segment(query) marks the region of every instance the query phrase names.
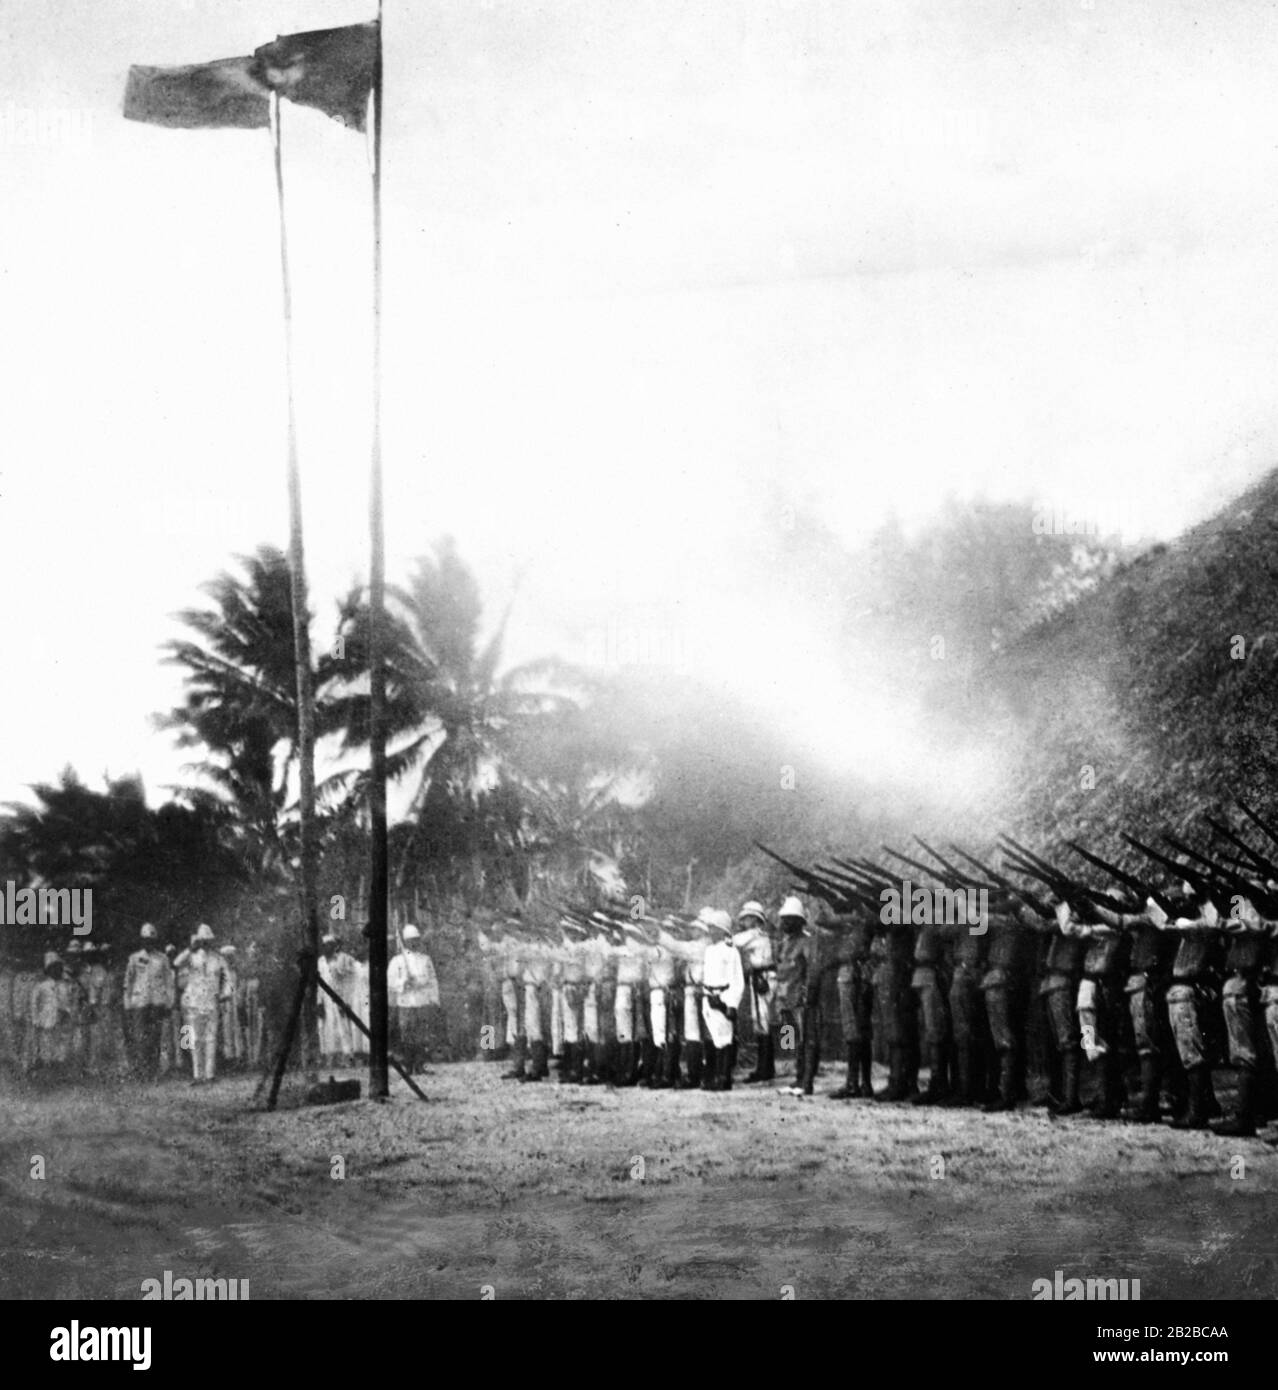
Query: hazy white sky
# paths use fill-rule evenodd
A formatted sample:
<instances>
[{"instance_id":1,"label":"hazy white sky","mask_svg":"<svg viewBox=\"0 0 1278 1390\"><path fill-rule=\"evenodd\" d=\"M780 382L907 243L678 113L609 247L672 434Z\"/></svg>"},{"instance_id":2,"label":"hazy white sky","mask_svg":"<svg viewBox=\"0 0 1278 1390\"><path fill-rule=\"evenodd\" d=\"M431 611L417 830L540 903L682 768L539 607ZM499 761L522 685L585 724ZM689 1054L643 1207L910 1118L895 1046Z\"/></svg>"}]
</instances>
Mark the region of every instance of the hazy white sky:
<instances>
[{"instance_id":1,"label":"hazy white sky","mask_svg":"<svg viewBox=\"0 0 1278 1390\"><path fill-rule=\"evenodd\" d=\"M444 530L455 534L497 613L523 569L511 654L601 655L612 633L663 632L733 681L809 662L800 723L841 732L846 756L890 760L906 736L886 708L856 727L825 669L819 615L786 615L749 581L748 544L787 494L854 536L892 510L918 521L950 495L1037 496L1168 536L1268 468L1277 427L1278 14L1255 0L907 3L903 0L449 0L386 5L387 536L393 573ZM177 699L177 674L155 662L175 612L235 553L286 537L275 215L266 132L178 132L125 123L118 112L129 63L182 63L246 52L278 33L369 18L370 7L317 0L0 0L0 582L10 598L4 633L6 741L0 799L72 762L88 778L140 769L155 794L181 763L147 718ZM297 297L305 509L317 636L327 633L332 596L366 566L368 184L363 138L290 107L285 128Z\"/></svg>"}]
</instances>

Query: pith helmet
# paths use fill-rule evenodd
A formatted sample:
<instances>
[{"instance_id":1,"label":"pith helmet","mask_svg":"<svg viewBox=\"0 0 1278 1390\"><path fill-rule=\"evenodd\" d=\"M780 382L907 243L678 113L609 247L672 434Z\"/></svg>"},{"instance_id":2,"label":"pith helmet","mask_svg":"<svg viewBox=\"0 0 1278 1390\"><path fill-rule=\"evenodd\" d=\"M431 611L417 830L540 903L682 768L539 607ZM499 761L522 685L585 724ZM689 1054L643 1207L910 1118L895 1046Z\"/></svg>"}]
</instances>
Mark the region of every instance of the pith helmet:
<instances>
[{"instance_id":1,"label":"pith helmet","mask_svg":"<svg viewBox=\"0 0 1278 1390\"><path fill-rule=\"evenodd\" d=\"M83 952L83 944L77 939L73 939L67 945L65 949L64 954L68 956L75 955L81 955Z\"/></svg>"},{"instance_id":2,"label":"pith helmet","mask_svg":"<svg viewBox=\"0 0 1278 1390\"><path fill-rule=\"evenodd\" d=\"M156 928L151 923L147 923L142 926L140 934L140 938L145 941L152 941L156 940L158 936Z\"/></svg>"},{"instance_id":3,"label":"pith helmet","mask_svg":"<svg viewBox=\"0 0 1278 1390\"><path fill-rule=\"evenodd\" d=\"M756 917L766 925L767 919L765 910L759 902L751 900L745 903L737 914L737 919L739 923L750 917Z\"/></svg>"},{"instance_id":4,"label":"pith helmet","mask_svg":"<svg viewBox=\"0 0 1278 1390\"><path fill-rule=\"evenodd\" d=\"M214 932L208 924L202 923L198 927L192 939L197 942L212 942L215 938Z\"/></svg>"},{"instance_id":5,"label":"pith helmet","mask_svg":"<svg viewBox=\"0 0 1278 1390\"><path fill-rule=\"evenodd\" d=\"M728 912L720 909L705 909L701 915L701 920L710 928L726 936L732 933L732 918Z\"/></svg>"},{"instance_id":6,"label":"pith helmet","mask_svg":"<svg viewBox=\"0 0 1278 1390\"><path fill-rule=\"evenodd\" d=\"M44 954L43 961L43 968L47 970L54 965L59 965L63 964L62 960L57 952L49 951Z\"/></svg>"},{"instance_id":7,"label":"pith helmet","mask_svg":"<svg viewBox=\"0 0 1278 1390\"><path fill-rule=\"evenodd\" d=\"M402 939L406 942L420 939L421 934L418 928L412 924L408 924L403 929L402 934Z\"/></svg>"},{"instance_id":8,"label":"pith helmet","mask_svg":"<svg viewBox=\"0 0 1278 1390\"><path fill-rule=\"evenodd\" d=\"M805 922L808 922L808 915L801 901L797 896L791 895L785 899L778 914L778 918L797 918Z\"/></svg>"}]
</instances>

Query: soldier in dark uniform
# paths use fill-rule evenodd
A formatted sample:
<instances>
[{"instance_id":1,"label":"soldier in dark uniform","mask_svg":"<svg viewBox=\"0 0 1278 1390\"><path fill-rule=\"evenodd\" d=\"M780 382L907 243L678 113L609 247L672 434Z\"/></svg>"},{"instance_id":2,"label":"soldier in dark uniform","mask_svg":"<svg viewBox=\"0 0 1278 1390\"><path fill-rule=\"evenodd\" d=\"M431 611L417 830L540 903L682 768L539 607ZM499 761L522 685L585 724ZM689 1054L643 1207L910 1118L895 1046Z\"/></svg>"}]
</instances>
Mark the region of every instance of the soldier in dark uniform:
<instances>
[{"instance_id":1,"label":"soldier in dark uniform","mask_svg":"<svg viewBox=\"0 0 1278 1390\"><path fill-rule=\"evenodd\" d=\"M1248 1138L1256 1133L1260 1074L1266 1055L1264 1022L1260 1005L1260 980L1268 957L1273 957L1273 923L1263 920L1251 902L1243 898L1224 926L1228 941L1225 965L1226 975L1222 1003L1230 1060L1237 1073L1237 1098L1233 1114L1213 1127L1218 1134Z\"/></svg>"},{"instance_id":2,"label":"soldier in dark uniform","mask_svg":"<svg viewBox=\"0 0 1278 1390\"><path fill-rule=\"evenodd\" d=\"M949 1096L948 1076L951 1034L948 1001L949 981L945 958L946 932L942 925L926 924L919 927L914 944L913 969L910 982L916 1004L916 1016L923 1063L929 1067L929 1078L926 1089L912 1097L913 1104L939 1104Z\"/></svg>"},{"instance_id":3,"label":"soldier in dark uniform","mask_svg":"<svg viewBox=\"0 0 1278 1390\"><path fill-rule=\"evenodd\" d=\"M953 928L952 969L949 991L949 1004L953 1049L953 1068L951 1104L970 1107L981 1099L985 1081L985 1058L990 1046L989 1033L981 990L982 981L987 971L989 935L988 922L985 931L973 932L969 925L959 924Z\"/></svg>"},{"instance_id":4,"label":"soldier in dark uniform","mask_svg":"<svg viewBox=\"0 0 1278 1390\"><path fill-rule=\"evenodd\" d=\"M1124 1097L1120 1044L1125 982L1130 954L1130 938L1099 918L1099 913L1094 911L1095 920L1081 925L1081 935L1087 944L1083 960L1083 976L1078 989L1077 1009L1083 1053L1096 1069L1098 1083L1096 1099L1091 1111L1095 1119L1115 1119L1121 1114Z\"/></svg>"},{"instance_id":5,"label":"soldier in dark uniform","mask_svg":"<svg viewBox=\"0 0 1278 1390\"><path fill-rule=\"evenodd\" d=\"M1068 905L1060 901L1055 907L1055 920L1039 928L1048 932L1048 943L1037 993L1040 1009L1045 1020L1049 1075L1048 1108L1055 1115L1072 1115L1080 1112L1082 1107L1080 1099L1081 1039L1076 1013L1077 996L1087 944L1071 919Z\"/></svg>"},{"instance_id":6,"label":"soldier in dark uniform","mask_svg":"<svg viewBox=\"0 0 1278 1390\"><path fill-rule=\"evenodd\" d=\"M914 1000L910 982L913 976L914 938L911 925L887 925L875 939L881 953L873 971L873 992L877 1015L875 1030L884 1042L888 1058L889 1080L886 1088L875 1095L876 1101L897 1102L908 1099L917 1089L917 1043L914 1031Z\"/></svg>"},{"instance_id":7,"label":"soldier in dark uniform","mask_svg":"<svg viewBox=\"0 0 1278 1390\"><path fill-rule=\"evenodd\" d=\"M1174 938L1160 931L1156 922L1164 915L1152 899L1147 902L1145 912L1137 914L1122 913L1097 905L1095 914L1108 925L1124 932L1129 941L1128 971L1124 990L1140 1067L1140 1091L1134 1102L1122 1111L1122 1119L1147 1124L1158 1120L1160 1088L1165 1082L1182 1104L1185 1092L1184 1074L1172 1039L1165 998L1170 981L1172 963L1177 944Z\"/></svg>"},{"instance_id":8,"label":"soldier in dark uniform","mask_svg":"<svg viewBox=\"0 0 1278 1390\"><path fill-rule=\"evenodd\" d=\"M1206 1010L1214 1000L1221 943L1220 915L1210 900L1197 902L1197 916L1160 921L1160 929L1181 933L1172 971L1172 982L1166 997L1170 1024L1182 1065L1186 1070L1188 1097L1186 1107L1171 1121L1174 1129L1204 1129L1216 1104L1211 1081L1210 1057L1204 1025Z\"/></svg>"},{"instance_id":9,"label":"soldier in dark uniform","mask_svg":"<svg viewBox=\"0 0 1278 1390\"><path fill-rule=\"evenodd\" d=\"M1024 1061L1024 1033L1025 1015L1023 996L1026 981L1029 938L1026 923L1027 909L1003 905L1003 910L990 915L985 970L980 985L991 1049L986 1068L988 1097L982 1108L988 1113L1014 1109L1018 1098L1018 1080Z\"/></svg>"},{"instance_id":10,"label":"soldier in dark uniform","mask_svg":"<svg viewBox=\"0 0 1278 1390\"><path fill-rule=\"evenodd\" d=\"M868 911L864 914L844 919L836 981L840 1004L840 1017L847 1058L847 1073L844 1086L830 1093L832 1099L872 1098L873 990L871 975L871 954L876 921Z\"/></svg>"},{"instance_id":11,"label":"soldier in dark uniform","mask_svg":"<svg viewBox=\"0 0 1278 1390\"><path fill-rule=\"evenodd\" d=\"M807 989L812 938L806 930L807 914L800 900L792 896L786 899L778 915L778 922L782 935L778 946L776 962L777 1003L782 1030L788 1029L795 1048L794 1089L802 1087L804 1067L804 1017L807 1004ZM787 1037L783 1030L783 1047Z\"/></svg>"}]
</instances>

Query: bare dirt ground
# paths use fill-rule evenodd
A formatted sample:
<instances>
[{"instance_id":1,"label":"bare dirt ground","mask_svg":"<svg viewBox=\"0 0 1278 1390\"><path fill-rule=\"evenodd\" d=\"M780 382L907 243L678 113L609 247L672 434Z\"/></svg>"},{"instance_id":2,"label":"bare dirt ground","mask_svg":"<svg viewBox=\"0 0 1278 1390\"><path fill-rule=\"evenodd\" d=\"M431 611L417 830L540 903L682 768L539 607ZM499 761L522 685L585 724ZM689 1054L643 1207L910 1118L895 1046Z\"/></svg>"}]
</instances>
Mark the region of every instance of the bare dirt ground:
<instances>
[{"instance_id":1,"label":"bare dirt ground","mask_svg":"<svg viewBox=\"0 0 1278 1390\"><path fill-rule=\"evenodd\" d=\"M1142 1299L1278 1297L1278 1151L1262 1142L1081 1119L1057 1121L1030 1109L1009 1115L793 1098L771 1088L739 1087L728 1095L502 1083L499 1065L466 1063L433 1068L424 1105L396 1081L392 1100L262 1113L248 1108L255 1080L239 1076L198 1090L179 1082L41 1094L0 1089L0 1297L137 1299L148 1277L249 1279L251 1298L502 1298L1028 1298L1037 1277L1140 1278ZM33 1156L42 1155L46 1177L32 1178Z\"/></svg>"}]
</instances>

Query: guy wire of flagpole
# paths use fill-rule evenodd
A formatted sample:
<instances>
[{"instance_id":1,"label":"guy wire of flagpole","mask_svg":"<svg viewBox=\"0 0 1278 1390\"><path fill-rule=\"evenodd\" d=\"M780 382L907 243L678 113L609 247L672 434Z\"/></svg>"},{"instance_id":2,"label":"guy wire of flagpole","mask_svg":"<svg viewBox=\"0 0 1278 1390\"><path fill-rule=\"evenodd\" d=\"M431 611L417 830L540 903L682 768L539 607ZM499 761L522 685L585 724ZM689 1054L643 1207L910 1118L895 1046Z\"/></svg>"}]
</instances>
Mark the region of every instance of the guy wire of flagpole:
<instances>
[{"instance_id":1,"label":"guy wire of flagpole","mask_svg":"<svg viewBox=\"0 0 1278 1390\"><path fill-rule=\"evenodd\" d=\"M389 1011L387 969L388 888L388 854L386 736L386 692L384 610L385 571L381 417L382 340L382 217L381 194L383 91L383 6L379 0L377 41L373 81L372 188L373 246L372 325L372 402L370 480L370 522L369 651L370 673L370 898L368 931L370 991L370 1096L380 1100L389 1097L388 1048Z\"/></svg>"},{"instance_id":2,"label":"guy wire of flagpole","mask_svg":"<svg viewBox=\"0 0 1278 1390\"><path fill-rule=\"evenodd\" d=\"M289 266L282 165L281 102L278 93L271 93L270 106L279 225L287 412L287 468L290 536L289 559L298 716L300 859L300 898L302 929L298 991L277 1061L266 1108L274 1109L300 1015L303 1029L302 1052L304 1066L315 1067L316 1025L316 980L319 949L319 918L316 888L317 864L314 818L314 696L308 623L294 381L291 280Z\"/></svg>"}]
</instances>

